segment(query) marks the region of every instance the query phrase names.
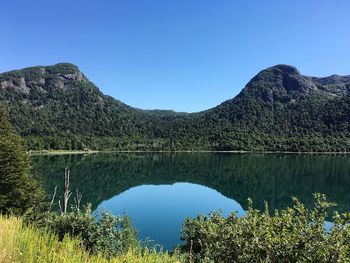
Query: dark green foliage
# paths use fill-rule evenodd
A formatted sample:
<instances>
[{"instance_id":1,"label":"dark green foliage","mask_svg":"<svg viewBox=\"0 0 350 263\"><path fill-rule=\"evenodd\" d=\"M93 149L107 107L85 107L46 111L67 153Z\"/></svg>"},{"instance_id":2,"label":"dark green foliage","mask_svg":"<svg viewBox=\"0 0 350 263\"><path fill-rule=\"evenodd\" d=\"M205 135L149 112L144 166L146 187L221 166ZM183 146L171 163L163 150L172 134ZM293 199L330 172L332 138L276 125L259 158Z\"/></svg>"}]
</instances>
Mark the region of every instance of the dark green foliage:
<instances>
[{"instance_id":1,"label":"dark green foliage","mask_svg":"<svg viewBox=\"0 0 350 263\"><path fill-rule=\"evenodd\" d=\"M61 214L53 213L47 222L47 226L62 240L65 235L81 238L82 242L86 249L95 254L101 253L105 256L110 257L125 253L130 249L139 247L138 244L136 232L133 228L128 217L118 217L106 212L101 213L101 218L98 218L92 214L90 207L88 206L83 213L75 208L70 212Z\"/></svg>"},{"instance_id":2,"label":"dark green foliage","mask_svg":"<svg viewBox=\"0 0 350 263\"><path fill-rule=\"evenodd\" d=\"M15 132L9 123L7 114L0 104L0 213L5 214L11 213L18 215L25 213L29 209L36 210L44 197L43 192L40 186L30 175L30 166L29 157L22 144L22 140Z\"/></svg>"},{"instance_id":3,"label":"dark green foliage","mask_svg":"<svg viewBox=\"0 0 350 263\"><path fill-rule=\"evenodd\" d=\"M315 199L315 207L311 210L307 209L298 200L294 199L295 203L293 207L280 211L276 210L273 215L269 215L267 204L264 212L253 209L251 201L249 204L247 214L239 219L235 214L231 214L227 219L216 213L209 216L200 216L194 219L187 219L184 223L182 237L186 242L183 249L191 252L195 262L299 262L316 262L320 263L341 262L350 262L350 214L334 214L333 219L334 224L327 234L325 227L325 222L327 210L334 205L327 202L324 195L316 194Z\"/></svg>"},{"instance_id":4,"label":"dark green foliage","mask_svg":"<svg viewBox=\"0 0 350 263\"><path fill-rule=\"evenodd\" d=\"M295 68L284 65L278 65L262 71L250 81L238 96L206 111L191 114L168 111L147 111L134 108L105 95L79 71L76 66L69 64L58 64L50 67L36 67L0 74L0 100L4 101L10 113L11 122L20 134L25 137L28 147L33 150L52 149L81 150L85 149L134 150L240 150L267 151L312 151L316 152L329 151L350 151L350 144L349 104L350 76L332 76L324 78L314 78L301 75Z\"/></svg>"}]
</instances>

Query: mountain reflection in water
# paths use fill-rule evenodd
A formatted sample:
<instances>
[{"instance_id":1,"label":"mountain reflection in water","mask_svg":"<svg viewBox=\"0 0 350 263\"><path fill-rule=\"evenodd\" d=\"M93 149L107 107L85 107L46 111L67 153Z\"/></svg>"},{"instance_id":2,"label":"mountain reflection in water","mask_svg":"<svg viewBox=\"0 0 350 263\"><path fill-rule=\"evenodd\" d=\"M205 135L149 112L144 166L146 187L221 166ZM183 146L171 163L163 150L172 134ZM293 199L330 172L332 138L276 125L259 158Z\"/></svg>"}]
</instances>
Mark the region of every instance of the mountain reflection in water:
<instances>
[{"instance_id":1,"label":"mountain reflection in water","mask_svg":"<svg viewBox=\"0 0 350 263\"><path fill-rule=\"evenodd\" d=\"M313 203L312 193L319 192L326 194L329 200L338 203L337 210L348 211L350 206L350 158L346 155L274 154L244 154L210 153L110 153L108 154L40 156L32 157L33 173L42 179L48 193L53 193L55 186L58 186L58 196L62 195L64 167L69 167L71 174L71 190L79 189L83 196L82 203L91 203L94 209L103 207L116 213L127 213L132 219L135 225L140 231L140 236L144 237L158 229L158 239L163 240L166 247L174 242L166 238L170 236L179 236L181 223L187 216L193 216L223 209L224 214L228 214L231 210L238 210L241 214L246 207L248 197L253 198L255 208L263 209L263 200L268 201L270 210L282 209L292 204L290 196L297 196L307 207L311 207Z\"/></svg>"}]
</instances>

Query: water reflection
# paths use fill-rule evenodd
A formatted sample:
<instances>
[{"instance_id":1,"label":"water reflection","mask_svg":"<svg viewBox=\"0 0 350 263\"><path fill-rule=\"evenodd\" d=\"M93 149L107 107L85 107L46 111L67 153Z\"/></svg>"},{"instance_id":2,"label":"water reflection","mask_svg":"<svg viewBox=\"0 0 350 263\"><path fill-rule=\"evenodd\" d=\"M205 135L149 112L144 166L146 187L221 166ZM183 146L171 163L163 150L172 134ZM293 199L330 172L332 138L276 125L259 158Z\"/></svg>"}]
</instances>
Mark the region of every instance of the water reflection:
<instances>
[{"instance_id":1,"label":"water reflection","mask_svg":"<svg viewBox=\"0 0 350 263\"><path fill-rule=\"evenodd\" d=\"M236 201L245 207L247 198L252 197L257 208L263 208L263 200L269 201L271 209L283 208L290 204L290 196L294 195L308 205L312 205L312 193L317 192L325 193L331 200L337 203L340 210L350 210L350 158L346 156L314 155L270 155L234 154L214 154L206 153L194 154L189 153L185 154L109 154L50 156L33 156L33 173L43 179L47 191L52 193L55 186L62 186L64 168L68 167L71 171L71 185L73 189L78 188L84 194L83 201L92 203L94 208L103 201L108 199L135 186L151 184L173 184L177 182L187 182L207 186Z\"/></svg>"},{"instance_id":2,"label":"water reflection","mask_svg":"<svg viewBox=\"0 0 350 263\"><path fill-rule=\"evenodd\" d=\"M291 195L296 196L310 208L313 202L312 193L319 192L326 194L330 200L338 204L337 210L344 211L350 211L350 158L346 155L337 155L250 154L180 153L176 154L144 153L127 153L123 154L108 154L49 156L33 156L33 173L42 178L48 192L53 193L54 187L58 186L58 193L62 193L64 167L68 167L71 171L71 182L72 190L78 188L83 195L83 203L91 203L94 209L103 206L111 210L116 209L117 213L125 211L129 213L142 233L146 222L137 221L136 216L143 212L160 216L149 219L150 224L167 224L167 220L177 217L176 223L181 216L181 221L187 216L224 208L235 210L240 203L245 210L247 197L252 197L256 208L262 209L264 200L269 202L271 210L282 209L291 204ZM212 196L211 191L216 193L216 197ZM179 182L191 184L175 184ZM195 210L197 206L203 210ZM211 188L206 191L204 186ZM168 201L162 203L163 198ZM174 233L167 232L169 236ZM160 235L159 239L165 240Z\"/></svg>"},{"instance_id":3,"label":"water reflection","mask_svg":"<svg viewBox=\"0 0 350 263\"><path fill-rule=\"evenodd\" d=\"M219 207L226 216L233 211L237 211L239 216L243 215L244 211L240 204L235 201L225 197L216 191L207 187L188 183L176 183L172 185L147 185L134 187L100 204L97 209L104 209L110 211L115 214L125 214L131 217L133 221L133 225L138 229L140 238L143 239L150 237L158 244L162 244L165 248L171 248L179 242L180 232L184 218L189 217L194 217L200 214L207 214L213 211L217 211Z\"/></svg>"}]
</instances>

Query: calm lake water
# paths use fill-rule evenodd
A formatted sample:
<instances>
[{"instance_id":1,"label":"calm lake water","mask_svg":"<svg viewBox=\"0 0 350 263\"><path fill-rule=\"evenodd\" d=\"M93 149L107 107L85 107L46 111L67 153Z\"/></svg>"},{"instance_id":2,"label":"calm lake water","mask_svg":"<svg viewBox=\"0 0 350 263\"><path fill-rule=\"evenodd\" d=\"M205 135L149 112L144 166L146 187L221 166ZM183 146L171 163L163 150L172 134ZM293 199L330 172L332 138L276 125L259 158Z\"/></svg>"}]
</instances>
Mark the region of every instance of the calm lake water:
<instances>
[{"instance_id":1,"label":"calm lake water","mask_svg":"<svg viewBox=\"0 0 350 263\"><path fill-rule=\"evenodd\" d=\"M83 196L82 203L91 203L94 210L108 210L116 214L125 214L131 217L133 224L138 231L140 239L149 238L168 249L179 243L180 233L184 218L221 210L224 216L236 210L239 215L244 215L248 197L253 198L255 208L263 209L264 200L268 201L271 210L284 208L292 204L291 195L295 196L305 203L307 207L312 207L313 200L312 193L317 192L326 194L329 200L338 203L337 211L350 211L350 156L342 155L259 154L198 153L120 153L116 154L67 155L55 156L36 156L32 158L33 173L43 180L47 192L52 194L56 185L58 189L58 196L62 196L64 168L69 167L71 175L71 190L79 189Z\"/></svg>"}]
</instances>

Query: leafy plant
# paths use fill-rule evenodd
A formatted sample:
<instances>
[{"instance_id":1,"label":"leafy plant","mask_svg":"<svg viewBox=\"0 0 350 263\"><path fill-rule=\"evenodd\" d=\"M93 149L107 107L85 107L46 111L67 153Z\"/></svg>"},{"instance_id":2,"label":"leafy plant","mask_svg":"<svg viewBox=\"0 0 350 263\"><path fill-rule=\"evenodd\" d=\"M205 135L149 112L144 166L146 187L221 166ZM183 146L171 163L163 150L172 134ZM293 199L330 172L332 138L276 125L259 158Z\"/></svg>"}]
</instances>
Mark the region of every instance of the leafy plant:
<instances>
[{"instance_id":1,"label":"leafy plant","mask_svg":"<svg viewBox=\"0 0 350 263\"><path fill-rule=\"evenodd\" d=\"M139 246L136 233L131 224L130 219L124 216L122 217L115 216L107 212L102 212L100 217L92 214L90 206L87 206L83 212L75 208L70 212L60 214L56 213L52 213L46 224L53 233L57 234L60 241L67 235L81 239L84 246L87 250L94 254L102 254L108 257L110 257L125 253L130 249L134 249Z\"/></svg>"},{"instance_id":2,"label":"leafy plant","mask_svg":"<svg viewBox=\"0 0 350 263\"><path fill-rule=\"evenodd\" d=\"M219 213L214 213L209 216L200 216L194 219L186 219L181 238L187 242L182 249L190 252L196 262L321 262L350 262L350 213L341 214L335 213L333 217L333 226L327 230L325 223L327 212L334 204L327 202L326 197L320 194L315 194L315 204L312 210L307 209L294 197L295 206L282 210L276 210L273 215L269 215L268 204L263 212L253 208L253 203L249 200L248 210L245 216L238 218L234 212L227 219Z\"/></svg>"}]
</instances>

